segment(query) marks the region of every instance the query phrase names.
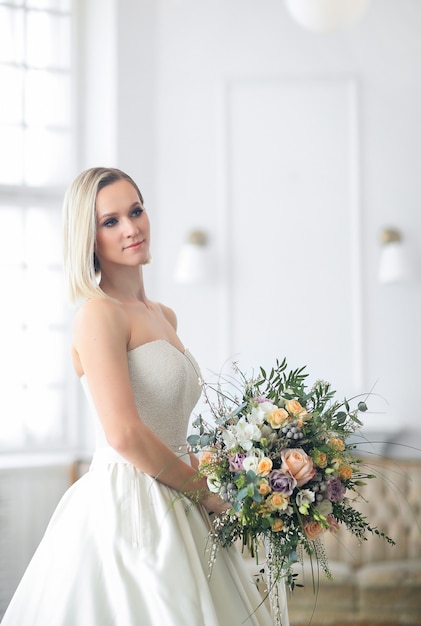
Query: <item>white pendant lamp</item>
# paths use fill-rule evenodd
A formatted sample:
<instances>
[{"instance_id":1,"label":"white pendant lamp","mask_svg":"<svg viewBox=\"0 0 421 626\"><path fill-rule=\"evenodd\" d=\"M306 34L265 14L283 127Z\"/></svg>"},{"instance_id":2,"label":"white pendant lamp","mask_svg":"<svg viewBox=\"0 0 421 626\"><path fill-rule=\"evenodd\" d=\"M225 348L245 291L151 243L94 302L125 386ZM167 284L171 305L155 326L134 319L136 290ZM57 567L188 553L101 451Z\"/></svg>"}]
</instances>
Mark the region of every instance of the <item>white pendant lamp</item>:
<instances>
[{"instance_id":1,"label":"white pendant lamp","mask_svg":"<svg viewBox=\"0 0 421 626\"><path fill-rule=\"evenodd\" d=\"M332 32L348 28L356 23L363 15L368 7L370 0L285 0L285 4L287 9L295 21L308 30L319 32Z\"/></svg>"}]
</instances>

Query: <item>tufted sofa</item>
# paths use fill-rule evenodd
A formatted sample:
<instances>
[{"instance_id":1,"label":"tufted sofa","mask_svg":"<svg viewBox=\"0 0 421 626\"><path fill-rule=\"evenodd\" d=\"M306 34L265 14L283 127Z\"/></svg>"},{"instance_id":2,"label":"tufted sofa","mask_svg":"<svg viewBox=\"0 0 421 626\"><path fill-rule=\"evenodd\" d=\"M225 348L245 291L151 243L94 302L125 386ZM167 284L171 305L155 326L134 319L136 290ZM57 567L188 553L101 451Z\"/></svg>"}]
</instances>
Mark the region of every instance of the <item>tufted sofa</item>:
<instances>
[{"instance_id":1,"label":"tufted sofa","mask_svg":"<svg viewBox=\"0 0 421 626\"><path fill-rule=\"evenodd\" d=\"M377 477L368 481L362 492L366 501L355 505L367 518L371 525L383 531L397 542L394 547L375 535L369 535L367 540L361 543L342 527L337 535L325 533L324 542L333 579L328 581L322 571L318 577L316 569L306 559L303 565L297 563L298 582L305 584L287 595L291 626L315 626L370 625L376 624L389 625L421 626L421 460L403 460L374 457L366 458L366 466Z\"/></svg>"}]
</instances>

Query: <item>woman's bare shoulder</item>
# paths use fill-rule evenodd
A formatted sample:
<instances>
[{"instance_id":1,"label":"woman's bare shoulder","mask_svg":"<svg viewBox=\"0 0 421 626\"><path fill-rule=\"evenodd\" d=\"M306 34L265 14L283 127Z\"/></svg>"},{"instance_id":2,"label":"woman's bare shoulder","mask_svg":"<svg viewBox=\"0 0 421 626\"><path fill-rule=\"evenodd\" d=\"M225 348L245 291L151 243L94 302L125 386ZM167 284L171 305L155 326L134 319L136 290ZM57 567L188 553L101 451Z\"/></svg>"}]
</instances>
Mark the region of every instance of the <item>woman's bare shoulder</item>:
<instances>
[{"instance_id":1,"label":"woman's bare shoulder","mask_svg":"<svg viewBox=\"0 0 421 626\"><path fill-rule=\"evenodd\" d=\"M81 305L76 313L74 323L74 332L75 340L87 333L98 333L111 331L114 335L115 330L119 330L118 334L123 334L129 337L129 327L126 312L119 302L103 297L96 297L87 300Z\"/></svg>"},{"instance_id":2,"label":"woman's bare shoulder","mask_svg":"<svg viewBox=\"0 0 421 626\"><path fill-rule=\"evenodd\" d=\"M157 304L160 308L164 316L171 325L176 331L177 327L177 318L175 312L169 307L160 303Z\"/></svg>"},{"instance_id":3,"label":"woman's bare shoulder","mask_svg":"<svg viewBox=\"0 0 421 626\"><path fill-rule=\"evenodd\" d=\"M124 309L119 302L103 297L96 297L86 300L78 309L75 316L75 323L77 324L90 321L91 319L100 324L102 320L106 321L108 320L117 321L119 318L122 322L125 317Z\"/></svg>"}]
</instances>

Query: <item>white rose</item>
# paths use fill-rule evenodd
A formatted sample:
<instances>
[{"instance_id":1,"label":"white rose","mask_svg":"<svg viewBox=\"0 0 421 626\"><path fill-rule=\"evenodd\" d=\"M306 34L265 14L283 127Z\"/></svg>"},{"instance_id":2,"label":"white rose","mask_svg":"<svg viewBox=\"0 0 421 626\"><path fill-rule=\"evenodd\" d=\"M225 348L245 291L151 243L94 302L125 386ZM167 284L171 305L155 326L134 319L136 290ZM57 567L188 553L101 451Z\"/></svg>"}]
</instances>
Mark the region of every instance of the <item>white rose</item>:
<instances>
[{"instance_id":1,"label":"white rose","mask_svg":"<svg viewBox=\"0 0 421 626\"><path fill-rule=\"evenodd\" d=\"M264 451L262 449L253 447L247 452L247 456L256 458L257 460L261 460L265 455Z\"/></svg>"},{"instance_id":2,"label":"white rose","mask_svg":"<svg viewBox=\"0 0 421 626\"><path fill-rule=\"evenodd\" d=\"M237 445L237 441L235 436L234 433L227 429L223 431L222 436L224 442L227 448L228 449L232 449Z\"/></svg>"},{"instance_id":3,"label":"white rose","mask_svg":"<svg viewBox=\"0 0 421 626\"><path fill-rule=\"evenodd\" d=\"M258 458L257 458L253 456L247 456L243 461L243 468L246 472L250 470L256 473L257 473L258 463L259 462Z\"/></svg>"},{"instance_id":4,"label":"white rose","mask_svg":"<svg viewBox=\"0 0 421 626\"><path fill-rule=\"evenodd\" d=\"M221 486L222 486L220 480L214 475L209 475L207 478L207 484L210 491L214 493L219 493Z\"/></svg>"}]
</instances>

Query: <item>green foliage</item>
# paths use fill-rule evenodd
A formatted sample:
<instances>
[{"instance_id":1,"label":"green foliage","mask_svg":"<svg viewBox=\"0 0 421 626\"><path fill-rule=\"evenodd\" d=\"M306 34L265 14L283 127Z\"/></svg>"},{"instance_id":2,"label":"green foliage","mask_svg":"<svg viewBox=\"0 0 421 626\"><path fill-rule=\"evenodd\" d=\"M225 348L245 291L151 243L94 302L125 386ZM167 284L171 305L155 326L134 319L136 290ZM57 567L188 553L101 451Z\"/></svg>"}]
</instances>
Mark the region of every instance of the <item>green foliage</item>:
<instances>
[{"instance_id":1,"label":"green foliage","mask_svg":"<svg viewBox=\"0 0 421 626\"><path fill-rule=\"evenodd\" d=\"M263 542L270 553L267 566L273 581L283 575L291 590L297 585L290 566L297 560L297 554L301 549L311 557L327 576L331 576L323 544L318 536L341 524L362 541L369 532L377 535L390 543L394 541L373 527L344 495L347 489L358 494L358 488L374 475L363 472L362 461L355 456L355 447L346 442L362 425L359 414L367 411L367 402L350 399L337 400L329 382L318 380L309 388L306 384L307 375L305 366L288 371L285 357L269 370L259 367L257 376L247 377L234 363L235 380L229 380L230 393L220 381L217 386L204 385L205 397L213 419L209 422L200 414L193 423L195 432L187 438L193 451L206 453L200 467L200 475L207 477L221 497L230 504L230 509L213 520L211 535L214 545L225 547L239 540L253 554L258 554L258 546ZM295 452L307 466L307 478L299 486L284 457ZM269 480L276 475L292 480L289 490L284 491ZM262 458L266 469L259 469Z\"/></svg>"}]
</instances>

